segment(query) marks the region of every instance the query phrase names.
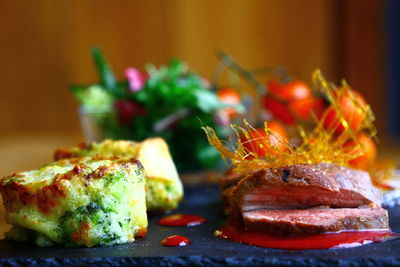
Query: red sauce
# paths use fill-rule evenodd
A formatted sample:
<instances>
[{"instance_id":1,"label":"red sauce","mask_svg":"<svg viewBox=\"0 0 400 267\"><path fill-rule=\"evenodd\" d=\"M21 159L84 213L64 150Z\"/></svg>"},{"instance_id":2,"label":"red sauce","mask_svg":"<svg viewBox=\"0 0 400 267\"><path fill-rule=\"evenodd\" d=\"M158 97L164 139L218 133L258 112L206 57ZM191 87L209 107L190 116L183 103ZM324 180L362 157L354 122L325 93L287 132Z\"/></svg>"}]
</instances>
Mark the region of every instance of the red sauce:
<instances>
[{"instance_id":1,"label":"red sauce","mask_svg":"<svg viewBox=\"0 0 400 267\"><path fill-rule=\"evenodd\" d=\"M173 214L175 215L171 215L161 218L157 223L163 226L195 226L203 223L206 222L206 218L197 215L185 214Z\"/></svg>"},{"instance_id":2,"label":"red sauce","mask_svg":"<svg viewBox=\"0 0 400 267\"><path fill-rule=\"evenodd\" d=\"M191 244L191 241L187 238L183 236L177 235L173 235L166 238L161 241L161 245L166 246L172 247L179 246L185 246Z\"/></svg>"},{"instance_id":3,"label":"red sauce","mask_svg":"<svg viewBox=\"0 0 400 267\"><path fill-rule=\"evenodd\" d=\"M228 222L218 230L216 232L216 236L223 238L232 240L237 242L266 248L289 249L295 250L300 249L319 249L340 248L353 247L375 242L381 242L400 237L400 234L397 234L390 231L349 231L334 233L330 233L298 237L284 237L271 235L257 231L245 229L242 225L234 224Z\"/></svg>"}]
</instances>

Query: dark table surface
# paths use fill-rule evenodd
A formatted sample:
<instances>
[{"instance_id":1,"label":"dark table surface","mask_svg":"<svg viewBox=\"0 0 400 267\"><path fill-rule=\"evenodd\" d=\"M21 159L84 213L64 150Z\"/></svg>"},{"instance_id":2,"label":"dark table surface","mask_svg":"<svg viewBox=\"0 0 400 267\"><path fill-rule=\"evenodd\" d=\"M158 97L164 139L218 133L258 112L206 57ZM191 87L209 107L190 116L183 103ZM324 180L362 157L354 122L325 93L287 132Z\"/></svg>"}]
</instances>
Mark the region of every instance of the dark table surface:
<instances>
[{"instance_id":1,"label":"dark table surface","mask_svg":"<svg viewBox=\"0 0 400 267\"><path fill-rule=\"evenodd\" d=\"M188 213L200 215L207 218L207 223L192 227L165 227L157 225L156 222L161 216L150 218L148 235L144 238L138 239L135 243L110 247L82 248L38 247L27 244L9 242L4 240L0 240L0 264L12 266L29 264L35 266L72 265L125 266L123 265L170 266L254 266L259 265L282 266L388 266L400 266L400 239L353 248L322 250L285 250L260 248L213 237L213 232L225 220L220 211L218 187L206 187L187 189L185 198L180 207L175 213ZM159 242L164 238L174 234L183 235L192 240L192 244L185 247L162 247ZM394 231L400 232L400 208L389 209L391 226Z\"/></svg>"}]
</instances>

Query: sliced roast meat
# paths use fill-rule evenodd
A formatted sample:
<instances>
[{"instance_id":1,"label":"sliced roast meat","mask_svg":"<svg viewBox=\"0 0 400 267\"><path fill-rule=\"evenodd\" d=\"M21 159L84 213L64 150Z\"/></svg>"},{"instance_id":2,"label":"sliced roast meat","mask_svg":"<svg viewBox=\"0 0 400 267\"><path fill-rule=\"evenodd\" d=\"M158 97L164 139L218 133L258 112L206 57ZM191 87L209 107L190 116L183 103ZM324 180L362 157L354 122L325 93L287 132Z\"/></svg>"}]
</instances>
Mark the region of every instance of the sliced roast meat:
<instances>
[{"instance_id":1,"label":"sliced roast meat","mask_svg":"<svg viewBox=\"0 0 400 267\"><path fill-rule=\"evenodd\" d=\"M317 234L327 232L335 232L347 230L384 229L388 229L388 215L387 211L381 208L353 208L329 209L288 210L266 210L243 212L243 219L245 224L248 229L254 229L276 235L282 235L289 236Z\"/></svg>"},{"instance_id":2,"label":"sliced roast meat","mask_svg":"<svg viewBox=\"0 0 400 267\"><path fill-rule=\"evenodd\" d=\"M224 214L228 215L231 213L230 210L230 194L236 185L242 178L246 176L246 174L237 174L232 171L232 169L231 169L226 172L224 177L220 181L219 185L220 185L221 198L222 202L222 209ZM255 171L250 171L247 175L255 173Z\"/></svg>"},{"instance_id":3,"label":"sliced roast meat","mask_svg":"<svg viewBox=\"0 0 400 267\"><path fill-rule=\"evenodd\" d=\"M277 168L263 169L253 174L248 175L240 180L229 192L229 204L233 210L239 214L243 212L257 210L267 210L307 209L323 205L335 208L356 208L364 205L368 205L372 207L379 207L381 204L381 197L379 191L373 187L371 180L367 172L355 170L326 163L321 164L299 165L294 165Z\"/></svg>"}]
</instances>

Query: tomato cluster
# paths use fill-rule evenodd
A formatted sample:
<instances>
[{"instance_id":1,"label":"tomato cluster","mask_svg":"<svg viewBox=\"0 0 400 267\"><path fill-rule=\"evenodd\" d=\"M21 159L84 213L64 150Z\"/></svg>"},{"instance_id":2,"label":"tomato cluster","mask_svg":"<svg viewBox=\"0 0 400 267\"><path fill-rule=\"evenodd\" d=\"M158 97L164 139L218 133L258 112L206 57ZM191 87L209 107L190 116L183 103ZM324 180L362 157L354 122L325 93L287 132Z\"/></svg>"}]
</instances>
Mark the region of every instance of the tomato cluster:
<instances>
[{"instance_id":1,"label":"tomato cluster","mask_svg":"<svg viewBox=\"0 0 400 267\"><path fill-rule=\"evenodd\" d=\"M334 98L335 106L324 98L315 96L312 90L304 81L298 80L295 80L285 83L274 81L269 82L267 87L268 92L263 98L263 108L270 112L274 119L279 120L269 124L270 129L274 135L269 135L270 141L274 146L277 142L277 149L284 149L284 147L278 145L283 143L270 139L274 136L287 137L284 126L288 127L295 126L296 123L309 122L316 119L321 122L326 131L331 132L334 138L342 134L346 128L350 128L357 136L359 148L355 149L350 149L352 147L357 147L354 140L346 142L343 147L349 147L349 154L360 155L349 162L352 167L360 169L367 169L375 161L376 155L376 146L373 140L362 132L363 124L366 114L367 104L361 94L349 88L340 88L340 90L334 91L331 97ZM245 144L246 149L262 157L271 152L259 146L255 146L251 141ZM257 134L266 135L265 131L261 129L257 129Z\"/></svg>"},{"instance_id":2,"label":"tomato cluster","mask_svg":"<svg viewBox=\"0 0 400 267\"><path fill-rule=\"evenodd\" d=\"M324 99L313 96L311 89L304 81L299 80L295 80L287 83L280 83L276 81L271 81L268 85L269 92L263 99L264 108L270 111L274 117L289 125L294 125L298 119L305 120L309 120L312 115L320 116L325 108Z\"/></svg>"},{"instance_id":3,"label":"tomato cluster","mask_svg":"<svg viewBox=\"0 0 400 267\"><path fill-rule=\"evenodd\" d=\"M349 148L347 152L358 156L349 162L352 167L359 169L367 169L375 161L376 155L376 146L374 142L367 134L363 133L363 122L366 115L365 111L368 107L367 103L359 93L347 87L336 90L328 97L325 95L316 95L309 85L305 82L298 79L287 82L279 82L275 80L270 81L267 85L267 93L262 98L262 107L272 115L272 120L268 121L268 128L267 132L264 128L256 128L249 132L246 136L242 136L240 140L246 150L249 154L248 159L254 158L250 155L256 155L259 157L264 157L268 155L273 155L287 150L288 134L287 129L302 123L314 123L319 122L327 131L331 133L333 138L339 138L344 132L346 128L351 129L357 136L357 145L353 138L343 144L343 148ZM217 95L221 102L233 107L227 107L219 111L219 115L225 118L228 123L239 115L235 105L241 104L241 98L237 91L227 87L217 90Z\"/></svg>"}]
</instances>

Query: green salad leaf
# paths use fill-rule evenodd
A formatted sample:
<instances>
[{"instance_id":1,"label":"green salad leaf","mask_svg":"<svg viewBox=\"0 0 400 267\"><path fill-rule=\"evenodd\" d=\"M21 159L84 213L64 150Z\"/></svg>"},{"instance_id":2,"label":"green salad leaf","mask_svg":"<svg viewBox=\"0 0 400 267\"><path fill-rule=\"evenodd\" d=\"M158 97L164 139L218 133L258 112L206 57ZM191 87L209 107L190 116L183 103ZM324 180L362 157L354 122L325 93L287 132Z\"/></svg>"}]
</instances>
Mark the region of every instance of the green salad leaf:
<instances>
[{"instance_id":1,"label":"green salad leaf","mask_svg":"<svg viewBox=\"0 0 400 267\"><path fill-rule=\"evenodd\" d=\"M130 80L117 81L111 68L99 48L93 48L91 52L99 78L99 84L85 85L73 85L70 89L82 106L84 112L101 113L101 115L95 117L105 136L112 139L129 139L139 141L149 137L159 136L164 138L169 144L173 156L179 170L188 170L209 169L215 167L219 160L217 151L209 145L206 138L201 130L201 126L207 125L216 129L221 137L226 137L230 134L229 127L218 125L214 118L215 114L228 107L237 109L239 113L243 111L243 105L227 105L220 100L214 90L206 87L202 77L192 72L186 63L176 59L171 60L167 65L157 67L151 63L145 66L146 74L138 78L143 78L143 87L130 90ZM130 67L136 79L139 71Z\"/></svg>"},{"instance_id":2,"label":"green salad leaf","mask_svg":"<svg viewBox=\"0 0 400 267\"><path fill-rule=\"evenodd\" d=\"M94 84L95 85L85 86L74 85L70 87L70 91L71 90L86 112L109 112L112 110L112 106L114 98L111 94L100 85Z\"/></svg>"}]
</instances>

